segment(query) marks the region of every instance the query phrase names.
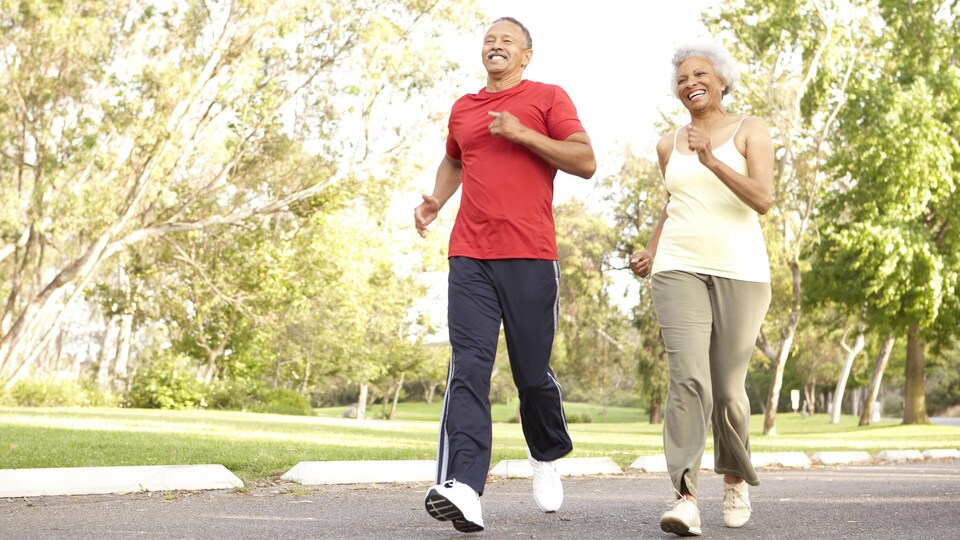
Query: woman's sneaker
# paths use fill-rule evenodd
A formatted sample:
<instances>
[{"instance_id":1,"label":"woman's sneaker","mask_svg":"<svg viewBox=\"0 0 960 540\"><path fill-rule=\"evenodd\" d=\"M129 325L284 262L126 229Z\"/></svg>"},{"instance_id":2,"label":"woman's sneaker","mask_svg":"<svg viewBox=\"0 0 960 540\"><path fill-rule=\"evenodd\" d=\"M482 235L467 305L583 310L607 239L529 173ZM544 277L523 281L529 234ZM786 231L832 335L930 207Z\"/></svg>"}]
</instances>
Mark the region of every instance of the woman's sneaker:
<instances>
[{"instance_id":1,"label":"woman's sneaker","mask_svg":"<svg viewBox=\"0 0 960 540\"><path fill-rule=\"evenodd\" d=\"M751 507L749 499L747 482L742 482L734 484L723 483L723 520L726 527L738 528L745 524L749 519L751 515Z\"/></svg>"},{"instance_id":2,"label":"woman's sneaker","mask_svg":"<svg viewBox=\"0 0 960 540\"><path fill-rule=\"evenodd\" d=\"M482 519L481 507L478 494L468 485L450 479L442 484L435 485L429 489L424 502L427 513L438 520L445 521L449 520L458 531L467 533L483 531L484 527Z\"/></svg>"},{"instance_id":3,"label":"woman's sneaker","mask_svg":"<svg viewBox=\"0 0 960 540\"><path fill-rule=\"evenodd\" d=\"M557 469L555 461L543 462L536 460L528 453L528 460L533 470L533 492L535 501L542 512L553 513L560 509L563 502L563 490L560 473Z\"/></svg>"},{"instance_id":4,"label":"woman's sneaker","mask_svg":"<svg viewBox=\"0 0 960 540\"><path fill-rule=\"evenodd\" d=\"M691 535L698 536L702 534L701 527L700 513L698 507L684 497L680 497L675 504L672 509L664 513L660 519L660 526L663 531L682 536L687 536Z\"/></svg>"}]
</instances>

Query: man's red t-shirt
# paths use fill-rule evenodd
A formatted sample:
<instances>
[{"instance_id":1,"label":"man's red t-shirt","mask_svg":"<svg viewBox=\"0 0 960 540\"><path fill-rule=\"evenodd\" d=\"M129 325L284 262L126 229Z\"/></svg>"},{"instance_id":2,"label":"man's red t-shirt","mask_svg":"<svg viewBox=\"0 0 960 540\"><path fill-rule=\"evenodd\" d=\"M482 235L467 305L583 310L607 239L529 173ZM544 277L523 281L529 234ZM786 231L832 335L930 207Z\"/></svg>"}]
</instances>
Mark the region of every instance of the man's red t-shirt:
<instances>
[{"instance_id":1,"label":"man's red t-shirt","mask_svg":"<svg viewBox=\"0 0 960 540\"><path fill-rule=\"evenodd\" d=\"M533 152L502 137L495 137L489 133L488 126L493 120L488 111L509 112L518 118L525 126L557 140L563 140L577 132L585 131L578 118L576 110L568 95L558 86L524 80L516 87L494 93L482 89L476 94L467 94L456 102L451 111L446 151L448 156L462 162L462 186L461 205L450 237L449 256L461 256L479 259L499 259L516 258L557 260L557 253L554 220L552 210L554 180L557 170Z\"/></svg>"}]
</instances>

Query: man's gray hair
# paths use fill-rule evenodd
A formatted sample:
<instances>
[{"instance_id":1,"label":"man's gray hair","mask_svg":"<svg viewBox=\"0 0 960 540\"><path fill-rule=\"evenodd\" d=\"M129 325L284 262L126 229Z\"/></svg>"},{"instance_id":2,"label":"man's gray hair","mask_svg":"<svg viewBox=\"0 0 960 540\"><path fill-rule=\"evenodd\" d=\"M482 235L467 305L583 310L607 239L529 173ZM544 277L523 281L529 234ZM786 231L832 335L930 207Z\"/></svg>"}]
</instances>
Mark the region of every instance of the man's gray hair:
<instances>
[{"instance_id":1,"label":"man's gray hair","mask_svg":"<svg viewBox=\"0 0 960 540\"><path fill-rule=\"evenodd\" d=\"M692 57L701 57L710 61L719 77L726 88L723 92L724 96L728 94L735 88L740 76L739 66L727 50L715 42L707 41L682 46L677 49L672 59L673 71L672 87L674 95L678 97L677 76L680 65L686 60Z\"/></svg>"},{"instance_id":2,"label":"man's gray hair","mask_svg":"<svg viewBox=\"0 0 960 540\"><path fill-rule=\"evenodd\" d=\"M526 49L532 49L532 37L527 27L518 20L512 17L505 17L507 16L498 18L491 23L491 26L497 23L502 21L506 21L510 22L514 24L520 28L525 38L526 42Z\"/></svg>"}]
</instances>

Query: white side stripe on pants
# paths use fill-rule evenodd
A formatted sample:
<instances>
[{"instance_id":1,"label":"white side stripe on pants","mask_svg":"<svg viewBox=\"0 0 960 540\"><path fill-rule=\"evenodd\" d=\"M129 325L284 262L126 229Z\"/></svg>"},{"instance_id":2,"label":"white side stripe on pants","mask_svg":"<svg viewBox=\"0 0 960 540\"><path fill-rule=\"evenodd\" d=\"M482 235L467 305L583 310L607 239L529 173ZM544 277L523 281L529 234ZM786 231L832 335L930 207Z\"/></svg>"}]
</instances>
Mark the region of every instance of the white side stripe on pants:
<instances>
[{"instance_id":1,"label":"white side stripe on pants","mask_svg":"<svg viewBox=\"0 0 960 540\"><path fill-rule=\"evenodd\" d=\"M449 456L449 440L446 427L448 406L450 390L450 386L452 382L455 367L454 358L454 354L452 351L448 372L448 377L447 386L445 390L441 413L441 418L438 443L437 484L441 484L447 480Z\"/></svg>"}]
</instances>

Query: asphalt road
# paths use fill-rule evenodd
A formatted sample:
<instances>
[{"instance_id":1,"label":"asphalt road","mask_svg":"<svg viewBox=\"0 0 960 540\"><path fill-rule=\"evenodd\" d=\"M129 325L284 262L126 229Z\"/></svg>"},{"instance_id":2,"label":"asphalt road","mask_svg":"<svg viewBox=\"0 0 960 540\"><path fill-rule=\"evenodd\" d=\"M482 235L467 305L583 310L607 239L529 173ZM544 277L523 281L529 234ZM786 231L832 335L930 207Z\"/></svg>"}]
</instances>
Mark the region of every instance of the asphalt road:
<instances>
[{"instance_id":1,"label":"asphalt road","mask_svg":"<svg viewBox=\"0 0 960 540\"><path fill-rule=\"evenodd\" d=\"M483 497L485 532L469 535L457 533L449 523L435 521L424 512L422 502L427 485L398 485L330 486L309 489L290 483L257 486L245 491L146 493L123 495L0 499L0 539L64 538L464 538L676 538L659 530L658 517L670 504L670 483L664 474L630 473L618 476L563 479L567 498L558 514L541 514L532 500L529 479L491 480ZM725 529L721 519L720 477L710 472L701 475L701 506L705 538L756 539L861 539L956 538L960 529L960 461L937 461L895 465L761 471L762 486L751 489L754 514L744 529Z\"/></svg>"}]
</instances>

